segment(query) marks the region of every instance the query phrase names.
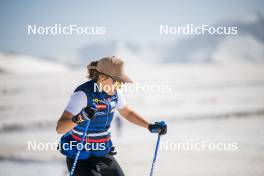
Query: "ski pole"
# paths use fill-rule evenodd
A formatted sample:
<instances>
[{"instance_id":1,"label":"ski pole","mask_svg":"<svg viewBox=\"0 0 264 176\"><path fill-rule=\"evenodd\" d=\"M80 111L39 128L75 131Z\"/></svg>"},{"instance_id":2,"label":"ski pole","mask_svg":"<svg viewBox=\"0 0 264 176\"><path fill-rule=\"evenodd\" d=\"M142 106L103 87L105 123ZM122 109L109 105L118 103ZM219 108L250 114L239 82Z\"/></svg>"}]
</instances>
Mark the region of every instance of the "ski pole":
<instances>
[{"instance_id":1,"label":"ski pole","mask_svg":"<svg viewBox=\"0 0 264 176\"><path fill-rule=\"evenodd\" d=\"M81 149L80 151L78 147L77 146L77 150L78 150L75 157L74 162L71 169L69 176L73 176L75 169L75 168L77 164ZM87 122L87 124L84 130L83 135L81 139L80 143L83 144L86 134L87 133L90 121L89 119Z\"/></svg>"},{"instance_id":2,"label":"ski pole","mask_svg":"<svg viewBox=\"0 0 264 176\"><path fill-rule=\"evenodd\" d=\"M158 136L155 149L154 157L152 163L150 174L150 176L152 176L154 172L154 169L157 156L159 147L160 140L161 134L158 134ZM167 124L163 121L162 120L159 124L163 126L164 126Z\"/></svg>"},{"instance_id":3,"label":"ski pole","mask_svg":"<svg viewBox=\"0 0 264 176\"><path fill-rule=\"evenodd\" d=\"M150 174L150 176L152 176L154 171L155 164L158 152L159 145L160 141L160 136L162 136L158 134L158 138L157 139L155 151L154 156L152 163Z\"/></svg>"}]
</instances>

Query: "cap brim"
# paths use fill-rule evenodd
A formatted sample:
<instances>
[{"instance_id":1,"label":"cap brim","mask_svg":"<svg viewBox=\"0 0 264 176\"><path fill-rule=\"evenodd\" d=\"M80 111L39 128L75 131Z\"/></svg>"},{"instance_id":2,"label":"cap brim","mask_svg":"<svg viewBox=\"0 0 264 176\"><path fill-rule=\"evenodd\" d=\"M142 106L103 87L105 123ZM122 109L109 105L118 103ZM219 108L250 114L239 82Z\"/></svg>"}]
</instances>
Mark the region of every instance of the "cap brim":
<instances>
[{"instance_id":1,"label":"cap brim","mask_svg":"<svg viewBox=\"0 0 264 176\"><path fill-rule=\"evenodd\" d=\"M133 83L133 81L125 74L124 74L120 76L112 76L114 80L116 80L123 83Z\"/></svg>"}]
</instances>

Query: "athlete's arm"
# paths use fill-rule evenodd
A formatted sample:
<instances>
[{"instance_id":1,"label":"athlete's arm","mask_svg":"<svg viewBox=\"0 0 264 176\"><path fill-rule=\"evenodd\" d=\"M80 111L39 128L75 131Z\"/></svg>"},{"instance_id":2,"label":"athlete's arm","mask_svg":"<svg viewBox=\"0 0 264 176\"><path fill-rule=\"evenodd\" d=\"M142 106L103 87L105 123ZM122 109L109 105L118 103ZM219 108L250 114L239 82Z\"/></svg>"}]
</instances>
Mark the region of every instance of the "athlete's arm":
<instances>
[{"instance_id":1,"label":"athlete's arm","mask_svg":"<svg viewBox=\"0 0 264 176\"><path fill-rule=\"evenodd\" d=\"M64 134L66 133L76 126L78 124L75 124L72 120L73 114L69 112L66 111L65 110L59 119L57 123L56 130L58 134Z\"/></svg>"},{"instance_id":2,"label":"athlete's arm","mask_svg":"<svg viewBox=\"0 0 264 176\"><path fill-rule=\"evenodd\" d=\"M72 118L73 116L78 114L83 108L87 106L87 97L85 93L81 91L77 91L72 94L68 103L63 113L59 119L57 123L56 129L57 133L62 134L66 133L76 126L78 124L75 124L72 120Z\"/></svg>"},{"instance_id":3,"label":"athlete's arm","mask_svg":"<svg viewBox=\"0 0 264 176\"><path fill-rule=\"evenodd\" d=\"M139 126L146 128L148 128L149 124L146 120L134 111L129 107L127 105L125 106L121 109L118 109L118 112L127 120Z\"/></svg>"}]
</instances>

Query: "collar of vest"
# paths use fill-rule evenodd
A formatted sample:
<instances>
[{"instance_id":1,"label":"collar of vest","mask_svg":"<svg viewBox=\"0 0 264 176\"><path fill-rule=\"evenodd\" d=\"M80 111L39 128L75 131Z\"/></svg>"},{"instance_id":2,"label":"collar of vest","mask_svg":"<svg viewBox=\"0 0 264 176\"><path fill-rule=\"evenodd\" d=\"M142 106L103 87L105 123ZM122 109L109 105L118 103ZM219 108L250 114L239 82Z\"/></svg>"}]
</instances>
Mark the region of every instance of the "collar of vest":
<instances>
[{"instance_id":1,"label":"collar of vest","mask_svg":"<svg viewBox=\"0 0 264 176\"><path fill-rule=\"evenodd\" d=\"M109 95L105 92L104 91L100 91L99 86L96 81L96 79L95 81L94 79L89 81L93 86L93 91L95 87L97 89L95 91L99 93L104 94L105 97L109 97L114 96L118 93L117 92L116 90L115 93L113 95Z\"/></svg>"}]
</instances>

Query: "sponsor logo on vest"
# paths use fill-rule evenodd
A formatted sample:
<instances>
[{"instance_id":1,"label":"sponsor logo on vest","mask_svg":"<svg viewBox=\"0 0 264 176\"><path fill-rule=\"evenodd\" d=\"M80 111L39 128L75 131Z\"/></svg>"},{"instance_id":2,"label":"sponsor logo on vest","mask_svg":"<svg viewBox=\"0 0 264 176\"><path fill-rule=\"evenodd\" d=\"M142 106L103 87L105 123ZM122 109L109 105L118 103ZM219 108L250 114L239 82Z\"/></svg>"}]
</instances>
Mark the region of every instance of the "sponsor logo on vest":
<instances>
[{"instance_id":1,"label":"sponsor logo on vest","mask_svg":"<svg viewBox=\"0 0 264 176\"><path fill-rule=\"evenodd\" d=\"M96 103L100 101L99 100L98 98L94 98L93 101L94 102Z\"/></svg>"},{"instance_id":2,"label":"sponsor logo on vest","mask_svg":"<svg viewBox=\"0 0 264 176\"><path fill-rule=\"evenodd\" d=\"M102 99L94 98L93 101L95 103L103 103L104 101Z\"/></svg>"},{"instance_id":3,"label":"sponsor logo on vest","mask_svg":"<svg viewBox=\"0 0 264 176\"><path fill-rule=\"evenodd\" d=\"M107 105L103 104L97 104L96 107L97 109L102 110L107 108Z\"/></svg>"}]
</instances>

